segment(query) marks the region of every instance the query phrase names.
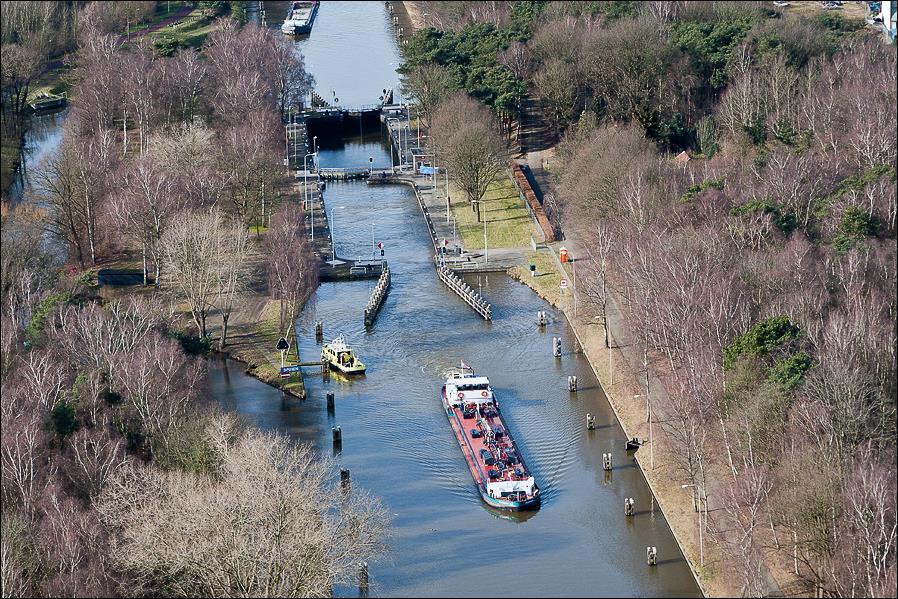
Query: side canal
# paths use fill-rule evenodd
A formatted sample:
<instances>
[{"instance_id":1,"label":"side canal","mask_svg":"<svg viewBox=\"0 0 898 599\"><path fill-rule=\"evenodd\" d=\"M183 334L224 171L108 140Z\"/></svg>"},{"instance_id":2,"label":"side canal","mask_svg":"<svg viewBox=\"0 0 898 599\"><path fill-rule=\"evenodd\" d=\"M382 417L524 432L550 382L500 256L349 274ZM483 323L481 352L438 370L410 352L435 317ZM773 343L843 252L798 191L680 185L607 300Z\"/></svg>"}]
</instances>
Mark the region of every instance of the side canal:
<instances>
[{"instance_id":1,"label":"side canal","mask_svg":"<svg viewBox=\"0 0 898 599\"><path fill-rule=\"evenodd\" d=\"M341 426L344 441L336 460L351 471L354 488L364 488L379 496L394 520L390 556L370 569L372 594L387 596L481 595L526 596L695 596L700 593L669 529L632 457L626 454L623 432L564 318L526 288L502 273L467 278L493 305L493 321L486 322L439 282L431 261L432 247L412 190L404 186L366 186L364 182L332 182L323 193L338 253L349 258L372 256L372 240L384 243L392 274L392 288L374 326L366 330L362 313L375 280L322 284L296 323L301 358L316 359L321 348L314 338L314 322L323 321L325 340L343 333L369 367L366 376L353 379L306 375L307 400L285 399L277 390L243 375L240 365L217 359L210 366L210 394L264 428L286 432L331 453L331 426ZM443 373L462 359L491 379L513 432L544 493L541 511L519 515L495 512L481 504L439 402ZM342 79L340 94L356 94L353 104L374 103L381 88L395 84L399 55L384 3L323 2L311 36L298 42L322 94ZM390 166L389 148L378 136L319 141L322 167L357 167L373 159L374 168ZM286 3L267 2L269 24L286 9ZM658 548L658 567L646 566L646 545ZM563 356L558 360L552 356L551 337L562 337ZM602 453L613 453L614 470L603 472ZM624 516L624 499L635 498L635 517ZM335 414L327 414L325 395L336 393ZM596 414L597 430L585 430L586 413ZM550 319L545 329L537 327L537 312L543 310ZM578 376L579 392L568 392L568 375ZM376 68L360 64L370 56L378 56ZM337 589L339 596L358 593L352 587Z\"/></svg>"}]
</instances>

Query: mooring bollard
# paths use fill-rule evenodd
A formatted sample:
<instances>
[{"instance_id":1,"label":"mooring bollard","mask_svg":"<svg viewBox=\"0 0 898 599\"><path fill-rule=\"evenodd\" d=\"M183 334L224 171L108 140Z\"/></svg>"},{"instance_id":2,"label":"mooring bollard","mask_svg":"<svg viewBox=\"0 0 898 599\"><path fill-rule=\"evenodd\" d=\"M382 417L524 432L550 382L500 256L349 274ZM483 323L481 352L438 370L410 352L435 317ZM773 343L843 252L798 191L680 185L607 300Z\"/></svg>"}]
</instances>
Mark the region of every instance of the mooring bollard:
<instances>
[{"instance_id":1,"label":"mooring bollard","mask_svg":"<svg viewBox=\"0 0 898 599\"><path fill-rule=\"evenodd\" d=\"M576 392L577 390L577 377L575 376L569 376L568 379L568 387L570 392Z\"/></svg>"},{"instance_id":2,"label":"mooring bollard","mask_svg":"<svg viewBox=\"0 0 898 599\"><path fill-rule=\"evenodd\" d=\"M335 408L334 393L327 393L326 397L327 407L327 412L333 415Z\"/></svg>"},{"instance_id":3,"label":"mooring bollard","mask_svg":"<svg viewBox=\"0 0 898 599\"><path fill-rule=\"evenodd\" d=\"M631 496L625 499L625 516L632 517L634 513L634 500Z\"/></svg>"},{"instance_id":4,"label":"mooring bollard","mask_svg":"<svg viewBox=\"0 0 898 599\"><path fill-rule=\"evenodd\" d=\"M359 589L363 592L367 592L369 586L368 563L365 561L359 563Z\"/></svg>"},{"instance_id":5,"label":"mooring bollard","mask_svg":"<svg viewBox=\"0 0 898 599\"><path fill-rule=\"evenodd\" d=\"M553 337L552 344L553 342L553 357L561 357L561 339L557 337Z\"/></svg>"},{"instance_id":6,"label":"mooring bollard","mask_svg":"<svg viewBox=\"0 0 898 599\"><path fill-rule=\"evenodd\" d=\"M587 430L594 430L595 428L595 416L589 413L587 413L586 418L586 426Z\"/></svg>"},{"instance_id":7,"label":"mooring bollard","mask_svg":"<svg viewBox=\"0 0 898 599\"><path fill-rule=\"evenodd\" d=\"M646 549L647 564L650 566L657 566L657 548L653 546L647 546Z\"/></svg>"},{"instance_id":8,"label":"mooring bollard","mask_svg":"<svg viewBox=\"0 0 898 599\"><path fill-rule=\"evenodd\" d=\"M332 427L332 431L333 443L334 447L340 447L342 444L342 432L340 426Z\"/></svg>"},{"instance_id":9,"label":"mooring bollard","mask_svg":"<svg viewBox=\"0 0 898 599\"><path fill-rule=\"evenodd\" d=\"M347 469L340 469L340 477L341 491L345 493L349 493L351 483L350 476L350 471Z\"/></svg>"},{"instance_id":10,"label":"mooring bollard","mask_svg":"<svg viewBox=\"0 0 898 599\"><path fill-rule=\"evenodd\" d=\"M603 469L606 471L612 471L612 453L603 453Z\"/></svg>"}]
</instances>

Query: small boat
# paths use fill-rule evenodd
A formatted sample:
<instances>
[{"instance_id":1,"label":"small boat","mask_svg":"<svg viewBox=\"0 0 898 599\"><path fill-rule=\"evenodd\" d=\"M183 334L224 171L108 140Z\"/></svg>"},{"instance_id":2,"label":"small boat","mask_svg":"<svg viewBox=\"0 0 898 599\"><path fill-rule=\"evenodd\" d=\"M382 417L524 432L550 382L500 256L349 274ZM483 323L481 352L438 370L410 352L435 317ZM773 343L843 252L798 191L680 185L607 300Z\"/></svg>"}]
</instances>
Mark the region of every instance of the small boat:
<instances>
[{"instance_id":1,"label":"small boat","mask_svg":"<svg viewBox=\"0 0 898 599\"><path fill-rule=\"evenodd\" d=\"M286 17L281 27L282 33L290 35L297 35L310 33L318 8L318 0L297 0L290 3Z\"/></svg>"},{"instance_id":2,"label":"small boat","mask_svg":"<svg viewBox=\"0 0 898 599\"><path fill-rule=\"evenodd\" d=\"M466 461L478 492L488 506L504 510L521 511L538 509L541 502L540 492L499 412L499 405L487 377L475 376L469 367L463 365L462 369L450 372L442 390L442 400L444 409Z\"/></svg>"},{"instance_id":3,"label":"small boat","mask_svg":"<svg viewBox=\"0 0 898 599\"><path fill-rule=\"evenodd\" d=\"M67 103L67 97L60 95L45 93L41 93L36 96L34 100L29 104L33 111L38 112L52 110L65 107Z\"/></svg>"},{"instance_id":4,"label":"small boat","mask_svg":"<svg viewBox=\"0 0 898 599\"><path fill-rule=\"evenodd\" d=\"M344 338L341 334L331 342L323 345L321 353L321 357L322 361L328 364L330 368L335 369L347 374L357 374L364 373L366 368L346 343Z\"/></svg>"}]
</instances>

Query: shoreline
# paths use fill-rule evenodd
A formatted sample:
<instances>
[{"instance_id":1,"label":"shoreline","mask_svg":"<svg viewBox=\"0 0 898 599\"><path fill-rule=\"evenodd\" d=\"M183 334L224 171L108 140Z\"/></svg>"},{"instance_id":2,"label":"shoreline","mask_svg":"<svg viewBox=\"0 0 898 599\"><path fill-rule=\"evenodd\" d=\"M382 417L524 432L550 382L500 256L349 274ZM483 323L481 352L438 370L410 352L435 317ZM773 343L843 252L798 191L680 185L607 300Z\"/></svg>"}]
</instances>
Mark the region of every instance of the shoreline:
<instances>
[{"instance_id":1,"label":"shoreline","mask_svg":"<svg viewBox=\"0 0 898 599\"><path fill-rule=\"evenodd\" d=\"M245 374L300 400L307 399L302 370L288 378L281 378L277 352L275 346L281 334L277 329L277 318L268 313L278 308L277 302L261 294L254 294L240 303L241 309L233 314L228 337L230 342L222 349L214 348L211 352L219 356L232 359L245 365ZM298 349L294 344L288 352L284 364L290 366L298 363Z\"/></svg>"},{"instance_id":2,"label":"shoreline","mask_svg":"<svg viewBox=\"0 0 898 599\"><path fill-rule=\"evenodd\" d=\"M672 479L671 471L676 467L666 453L666 434L656 425L653 436L658 450L653 471L650 467L645 451L636 451L634 456L644 479L648 485L703 596L708 597L739 596L739 589L730 585L721 567L723 554L716 542L707 537L704 542L705 564L703 570L699 564L699 548L695 531L695 515L691 502L691 495L680 487L679 481ZM542 290L525 275L526 265L509 269L508 274L511 278L528 287L538 296L563 313L577 340L580 351L587 360L627 438L638 437L642 439L648 438L647 425L644 421L642 408L621 403L620 397L628 397L632 390L643 391L633 370L620 351L612 352L614 377L609 376L607 359L598 357L605 348L600 323L587 320L581 315L574 317L568 296L564 298ZM598 325L598 330L592 331L586 327Z\"/></svg>"}]
</instances>

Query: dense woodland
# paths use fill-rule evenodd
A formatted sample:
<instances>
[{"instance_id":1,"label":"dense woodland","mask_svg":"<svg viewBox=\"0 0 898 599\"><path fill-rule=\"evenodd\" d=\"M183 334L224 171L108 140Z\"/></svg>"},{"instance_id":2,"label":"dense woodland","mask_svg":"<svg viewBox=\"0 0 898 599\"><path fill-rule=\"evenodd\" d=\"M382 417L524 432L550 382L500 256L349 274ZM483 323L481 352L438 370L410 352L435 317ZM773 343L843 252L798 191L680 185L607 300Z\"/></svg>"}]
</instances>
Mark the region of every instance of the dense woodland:
<instances>
[{"instance_id":1,"label":"dense woodland","mask_svg":"<svg viewBox=\"0 0 898 599\"><path fill-rule=\"evenodd\" d=\"M317 273L306 239L302 209L284 202L281 113L307 93L311 80L291 42L262 28L222 16L200 51L159 46L125 31L165 3L66 3L75 27L67 60L73 65L74 87L61 147L32 173L32 196L15 205L4 201L2 224L2 350L0 368L2 435L2 596L176 595L181 596L329 596L334 585L356 574L357 563L382 550L385 521L377 500L354 488L350 496L336 488L334 463L282 437L263 433L220 411L205 398L206 353L212 339L226 346L228 319L253 275L262 275L262 294L281 302L283 319L289 323L315 285ZM35 31L55 36L54 21L40 18L49 3L9 3L3 9L4 100L14 100L16 89L7 68L7 51L27 53ZM145 286L141 293L98 297L95 266L141 265ZM281 242L270 248L262 230L277 230ZM227 3L206 3L211 13L227 14Z\"/></svg>"},{"instance_id":2,"label":"dense woodland","mask_svg":"<svg viewBox=\"0 0 898 599\"><path fill-rule=\"evenodd\" d=\"M488 184L501 174L525 99L538 99L557 143L550 216L563 235L584 249L581 291L600 319L612 304L620 308L646 359L632 368L660 379L664 389L649 388L658 420L676 456L682 483L696 485L704 530L731 553L744 595L767 592L767 569L793 575L791 591L842 596L893 596L896 583L896 46L831 11L798 18L764 3L653 2L429 2L429 26L408 43L402 83L417 105L439 163L446 162L475 209ZM129 36L131 25L152 17L160 3L6 3L2 12L4 129L15 131L28 89L54 59L73 65L72 106L61 148L34 172L34 198L3 207L0 264L2 523L2 588L5 595L327 595L358 561L379 550L384 523L376 501L355 489L348 497L333 488L333 465L286 440L251 429L206 404L202 392L209 339L227 345L227 322L262 255L266 294L280 302L287 323L315 284L300 209L282 203L281 116L311 85L300 58L281 37L247 24L228 3L203 3L219 24L199 51ZM91 283L92 268L125 262L140 264L146 287L136 298L100 299ZM291 242L273 245L260 232L266 228Z\"/></svg>"},{"instance_id":3,"label":"dense woodland","mask_svg":"<svg viewBox=\"0 0 898 599\"><path fill-rule=\"evenodd\" d=\"M409 42L403 84L435 126L433 145L440 152L442 115L456 111L458 89L490 107L500 122L514 121L527 94L544 102L548 124L560 137L549 212L564 235L580 244L585 271L580 291L601 319L611 304L621 309L645 359L631 366L643 376L685 484L696 485L699 505L709 507L702 524L733 559L744 595L767 593L767 567L794 579L788 590L839 596L890 596L896 589L896 141L896 48L882 37L830 11L799 18L774 9L769 2L428 2L428 27ZM649 371L662 382L663 389L651 389Z\"/></svg>"}]
</instances>

